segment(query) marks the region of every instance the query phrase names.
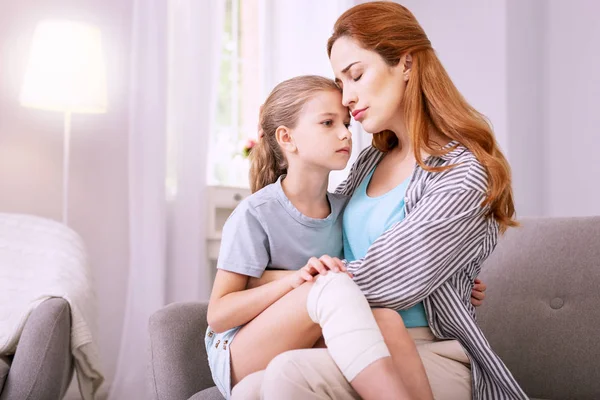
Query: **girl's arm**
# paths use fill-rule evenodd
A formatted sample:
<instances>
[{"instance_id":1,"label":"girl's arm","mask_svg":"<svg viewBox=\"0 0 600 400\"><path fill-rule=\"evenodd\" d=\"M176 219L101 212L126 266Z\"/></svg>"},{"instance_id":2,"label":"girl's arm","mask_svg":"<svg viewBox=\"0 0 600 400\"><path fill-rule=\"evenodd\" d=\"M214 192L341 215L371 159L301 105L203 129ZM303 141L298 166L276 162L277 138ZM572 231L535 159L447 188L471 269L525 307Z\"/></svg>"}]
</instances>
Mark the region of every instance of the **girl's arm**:
<instances>
[{"instance_id":1,"label":"girl's arm","mask_svg":"<svg viewBox=\"0 0 600 400\"><path fill-rule=\"evenodd\" d=\"M271 305L293 289L308 281L312 281L317 274L325 274L329 270L336 271L345 271L343 264L339 259L324 255L319 259L312 257L305 266L295 271L265 271L277 273L271 276L271 281L259 287L246 289L250 277L240 274L219 269L216 276L208 308L207 320L212 330L218 333L248 323Z\"/></svg>"},{"instance_id":2,"label":"girl's arm","mask_svg":"<svg viewBox=\"0 0 600 400\"><path fill-rule=\"evenodd\" d=\"M276 280L282 279L294 273L296 271L288 270L266 270L260 278L249 277L247 285L248 289L256 288L263 285L267 284Z\"/></svg>"},{"instance_id":3,"label":"girl's arm","mask_svg":"<svg viewBox=\"0 0 600 400\"><path fill-rule=\"evenodd\" d=\"M249 277L247 285L247 289L257 288L258 287L267 284L276 280L284 279L290 276L296 272L292 270L266 270L260 278ZM330 260L334 260L340 271L347 272L347 270L344 262L335 257L331 258L325 255L318 260L324 263L326 268L333 270L335 270L334 266L330 264Z\"/></svg>"},{"instance_id":4,"label":"girl's arm","mask_svg":"<svg viewBox=\"0 0 600 400\"><path fill-rule=\"evenodd\" d=\"M218 333L247 323L253 319L272 304L293 289L291 279L279 279L256 288L245 290L249 277L244 275L223 270L218 270L216 276L208 308L207 320L212 330Z\"/></svg>"}]
</instances>

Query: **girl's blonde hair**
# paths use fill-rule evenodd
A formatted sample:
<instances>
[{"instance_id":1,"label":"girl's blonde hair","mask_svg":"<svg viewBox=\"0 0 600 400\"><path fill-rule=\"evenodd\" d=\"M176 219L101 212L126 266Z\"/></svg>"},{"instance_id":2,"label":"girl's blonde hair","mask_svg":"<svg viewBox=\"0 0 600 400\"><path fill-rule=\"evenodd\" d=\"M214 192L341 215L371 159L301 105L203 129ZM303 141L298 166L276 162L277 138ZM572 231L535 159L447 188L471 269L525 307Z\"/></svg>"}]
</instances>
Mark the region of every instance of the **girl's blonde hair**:
<instances>
[{"instance_id":1,"label":"girl's blonde hair","mask_svg":"<svg viewBox=\"0 0 600 400\"><path fill-rule=\"evenodd\" d=\"M502 233L509 227L518 225L514 218L515 212L509 164L496 143L491 127L484 116L467 103L454 85L435 53L423 29L410 11L400 4L386 1L377 1L358 5L346 11L336 22L327 46L329 57L335 41L342 37L352 38L364 48L378 53L389 66L396 66L404 54L411 54L413 62L410 76L404 96L404 110L415 156L420 166L426 170L438 171L444 168L427 167L421 159L421 150L437 156L450 152L453 148L442 150L435 147L430 139L430 128L434 128L450 138L457 141L469 149L487 170L489 182L487 198L483 204L489 204ZM373 135L373 146L385 153L399 145L396 135L390 131L383 131Z\"/></svg>"},{"instance_id":2,"label":"girl's blonde hair","mask_svg":"<svg viewBox=\"0 0 600 400\"><path fill-rule=\"evenodd\" d=\"M275 135L277 128L283 126L292 129L297 125L299 115L303 107L316 93L324 91L341 91L333 80L320 76L308 75L292 78L282 82L275 87L268 97L261 109L259 120L259 140L250 153L250 185L253 193L276 181L282 175L287 173L287 161Z\"/></svg>"}]
</instances>

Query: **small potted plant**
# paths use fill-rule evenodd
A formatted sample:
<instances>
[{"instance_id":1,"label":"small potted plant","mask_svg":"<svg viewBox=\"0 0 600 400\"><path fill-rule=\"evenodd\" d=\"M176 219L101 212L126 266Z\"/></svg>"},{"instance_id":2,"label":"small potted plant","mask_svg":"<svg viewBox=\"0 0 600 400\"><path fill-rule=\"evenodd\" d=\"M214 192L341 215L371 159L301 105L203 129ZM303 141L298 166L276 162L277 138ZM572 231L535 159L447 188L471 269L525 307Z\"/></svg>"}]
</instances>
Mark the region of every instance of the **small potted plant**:
<instances>
[{"instance_id":1,"label":"small potted plant","mask_svg":"<svg viewBox=\"0 0 600 400\"><path fill-rule=\"evenodd\" d=\"M242 155L244 158L248 158L253 148L256 146L257 142L254 138L250 138L248 139L247 139L242 149Z\"/></svg>"}]
</instances>

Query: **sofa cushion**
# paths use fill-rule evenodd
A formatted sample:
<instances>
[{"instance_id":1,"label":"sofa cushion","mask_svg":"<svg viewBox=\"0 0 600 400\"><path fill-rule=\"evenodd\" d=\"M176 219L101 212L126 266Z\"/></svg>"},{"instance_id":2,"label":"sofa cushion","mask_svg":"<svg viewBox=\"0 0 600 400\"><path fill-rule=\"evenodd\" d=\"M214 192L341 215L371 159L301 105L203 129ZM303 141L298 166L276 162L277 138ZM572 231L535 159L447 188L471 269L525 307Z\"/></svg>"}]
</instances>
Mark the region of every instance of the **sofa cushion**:
<instances>
[{"instance_id":1,"label":"sofa cushion","mask_svg":"<svg viewBox=\"0 0 600 400\"><path fill-rule=\"evenodd\" d=\"M522 227L511 229L500 239L497 247L483 267L481 277L488 286L487 296L483 306L478 311L478 320L493 349L498 353L528 395L537 398L590 400L599 398L600 386L598 371L600 348L597 339L600 322L600 290L600 217L579 218L527 219L522 221Z\"/></svg>"},{"instance_id":2,"label":"sofa cushion","mask_svg":"<svg viewBox=\"0 0 600 400\"><path fill-rule=\"evenodd\" d=\"M187 400L224 400L224 398L216 386L211 387L195 394Z\"/></svg>"},{"instance_id":3,"label":"sofa cushion","mask_svg":"<svg viewBox=\"0 0 600 400\"><path fill-rule=\"evenodd\" d=\"M60 399L66 391L71 380L73 368L70 347L71 320L68 302L61 298L52 298L41 303L31 314L27 320L10 367L10 374L6 380L1 398L14 399Z\"/></svg>"},{"instance_id":4,"label":"sofa cushion","mask_svg":"<svg viewBox=\"0 0 600 400\"><path fill-rule=\"evenodd\" d=\"M2 389L3 389L6 378L9 372L11 362L11 358L7 356L0 356L0 393L2 393Z\"/></svg>"}]
</instances>

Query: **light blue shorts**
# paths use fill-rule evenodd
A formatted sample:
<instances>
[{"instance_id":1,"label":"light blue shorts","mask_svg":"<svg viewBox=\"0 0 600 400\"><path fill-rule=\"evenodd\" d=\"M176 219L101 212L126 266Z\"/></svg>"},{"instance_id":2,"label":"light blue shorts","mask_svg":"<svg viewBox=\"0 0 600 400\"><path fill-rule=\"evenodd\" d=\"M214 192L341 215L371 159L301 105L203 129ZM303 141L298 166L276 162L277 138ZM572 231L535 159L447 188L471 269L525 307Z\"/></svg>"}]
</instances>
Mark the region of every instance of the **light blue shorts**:
<instances>
[{"instance_id":1,"label":"light blue shorts","mask_svg":"<svg viewBox=\"0 0 600 400\"><path fill-rule=\"evenodd\" d=\"M215 384L225 399L229 400L231 396L231 367L230 346L235 336L242 327L236 327L222 333L216 333L208 326L205 337L205 343L209 366L211 371L212 377Z\"/></svg>"}]
</instances>

